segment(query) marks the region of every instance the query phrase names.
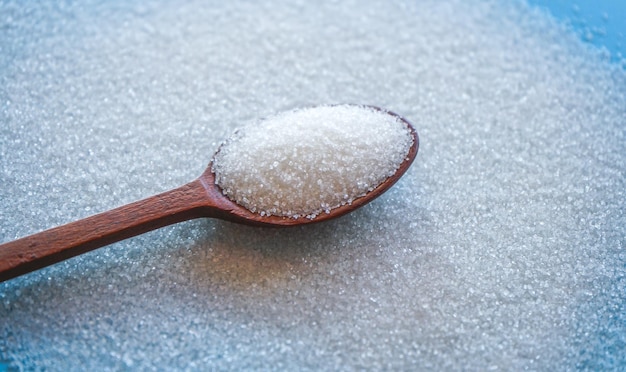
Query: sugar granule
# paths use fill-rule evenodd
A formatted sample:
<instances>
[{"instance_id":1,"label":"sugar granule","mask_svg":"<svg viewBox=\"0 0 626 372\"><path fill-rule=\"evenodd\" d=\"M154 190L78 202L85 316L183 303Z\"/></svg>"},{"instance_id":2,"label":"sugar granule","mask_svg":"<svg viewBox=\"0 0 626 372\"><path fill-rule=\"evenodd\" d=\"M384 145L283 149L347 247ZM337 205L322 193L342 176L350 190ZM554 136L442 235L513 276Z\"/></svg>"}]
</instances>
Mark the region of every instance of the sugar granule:
<instances>
[{"instance_id":1,"label":"sugar granule","mask_svg":"<svg viewBox=\"0 0 626 372\"><path fill-rule=\"evenodd\" d=\"M507 371L626 370L626 73L546 14L518 0L260 1L126 1L0 0L0 241L4 242L171 189L198 177L223 139L245 122L313 103L371 103L402 114L414 124L423 140L418 159L395 186L376 201L341 219L290 229L261 229L204 218L171 226L82 255L0 285L0 370L102 371L137 370L309 370Z\"/></svg>"},{"instance_id":2,"label":"sugar granule","mask_svg":"<svg viewBox=\"0 0 626 372\"><path fill-rule=\"evenodd\" d=\"M216 176L216 182L227 196L244 207L263 216L275 215L294 218L305 216L312 219L320 213L330 213L331 209L347 204L371 191L395 173L406 157L413 142L408 126L398 118L380 110L365 106L349 105L313 107L286 112L273 116L240 130L221 147L213 160L213 170Z\"/></svg>"}]
</instances>

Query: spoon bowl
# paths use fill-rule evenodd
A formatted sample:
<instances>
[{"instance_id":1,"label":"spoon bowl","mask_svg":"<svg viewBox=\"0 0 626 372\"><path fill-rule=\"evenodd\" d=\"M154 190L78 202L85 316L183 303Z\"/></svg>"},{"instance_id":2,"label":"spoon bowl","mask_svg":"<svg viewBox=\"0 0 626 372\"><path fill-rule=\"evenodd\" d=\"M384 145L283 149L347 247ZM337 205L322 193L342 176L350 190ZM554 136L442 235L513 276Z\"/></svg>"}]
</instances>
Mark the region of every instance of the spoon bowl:
<instances>
[{"instance_id":1,"label":"spoon bowl","mask_svg":"<svg viewBox=\"0 0 626 372\"><path fill-rule=\"evenodd\" d=\"M369 107L395 117L405 123L410 131L413 141L405 159L395 173L371 191L347 204L332 209L327 213L321 213L314 218L303 216L297 218L276 216L262 216L249 210L229 199L216 183L211 163L198 179L175 189L80 220L47 230L0 245L0 282L13 278L103 246L162 227L187 220L204 217L221 219L251 226L284 227L323 222L346 214L370 202L382 194L398 181L411 165L416 156L419 146L419 140L417 132L409 122L398 114L375 107Z\"/></svg>"}]
</instances>

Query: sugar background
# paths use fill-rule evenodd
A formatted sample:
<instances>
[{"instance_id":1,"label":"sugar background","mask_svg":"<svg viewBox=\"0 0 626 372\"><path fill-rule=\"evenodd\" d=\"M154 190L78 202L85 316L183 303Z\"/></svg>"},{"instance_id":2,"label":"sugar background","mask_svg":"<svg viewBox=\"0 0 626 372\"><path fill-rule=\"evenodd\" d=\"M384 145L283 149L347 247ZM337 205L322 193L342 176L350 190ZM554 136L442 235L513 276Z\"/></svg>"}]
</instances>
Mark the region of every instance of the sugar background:
<instances>
[{"instance_id":1,"label":"sugar background","mask_svg":"<svg viewBox=\"0 0 626 372\"><path fill-rule=\"evenodd\" d=\"M626 74L549 17L520 3L451 0L410 2L211 2L44 2L40 4L0 1L0 241L7 241L172 188L199 176L219 142L241 123L287 109L321 103L357 102L387 107L412 120L421 135L421 149L413 168L388 194L350 216L321 225L285 230L255 229L212 220L198 220L152 232L0 285L0 358L5 366L29 369L73 370L84 369L316 369L622 369L626 363L625 153Z\"/></svg>"}]
</instances>

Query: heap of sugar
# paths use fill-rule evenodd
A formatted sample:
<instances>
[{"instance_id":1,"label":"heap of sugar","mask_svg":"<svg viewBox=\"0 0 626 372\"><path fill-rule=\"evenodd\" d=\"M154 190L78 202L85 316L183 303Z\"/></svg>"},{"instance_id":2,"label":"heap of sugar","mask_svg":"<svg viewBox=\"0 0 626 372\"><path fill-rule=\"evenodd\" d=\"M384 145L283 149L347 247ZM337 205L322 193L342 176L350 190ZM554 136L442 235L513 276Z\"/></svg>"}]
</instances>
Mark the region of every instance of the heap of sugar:
<instances>
[{"instance_id":1,"label":"heap of sugar","mask_svg":"<svg viewBox=\"0 0 626 372\"><path fill-rule=\"evenodd\" d=\"M201 174L222 141L245 122L313 103L370 103L403 114L418 128L422 143L417 160L392 189L370 204L340 219L288 229L256 228L213 219L199 219L159 229L85 254L0 284L0 370L74 371L233 370L341 371L346 370L455 371L523 371L626 370L626 72L553 18L520 0L339 0L335 1L261 0L202 1L0 0L0 242L5 242L180 186ZM622 20L610 11L608 23Z\"/></svg>"},{"instance_id":2,"label":"heap of sugar","mask_svg":"<svg viewBox=\"0 0 626 372\"><path fill-rule=\"evenodd\" d=\"M227 196L237 203L262 216L275 215L296 218L303 216L314 218L320 213L330 213L331 209L347 204L373 190L389 177L393 175L406 158L413 139L407 124L394 115L368 106L349 105L312 107L285 112L268 118L235 133L219 150L213 160L213 170L216 176L216 182Z\"/></svg>"}]
</instances>

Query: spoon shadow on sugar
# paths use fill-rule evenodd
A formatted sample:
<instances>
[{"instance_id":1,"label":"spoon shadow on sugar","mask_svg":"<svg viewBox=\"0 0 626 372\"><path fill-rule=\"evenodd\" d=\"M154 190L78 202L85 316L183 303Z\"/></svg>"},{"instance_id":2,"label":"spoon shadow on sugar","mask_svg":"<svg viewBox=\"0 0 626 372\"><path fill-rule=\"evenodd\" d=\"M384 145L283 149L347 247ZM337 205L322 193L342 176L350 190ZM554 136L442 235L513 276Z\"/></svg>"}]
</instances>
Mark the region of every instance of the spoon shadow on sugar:
<instances>
[{"instance_id":1,"label":"spoon shadow on sugar","mask_svg":"<svg viewBox=\"0 0 626 372\"><path fill-rule=\"evenodd\" d=\"M290 281L293 274L299 279L313 275L318 275L346 264L352 266L369 261L379 250L386 251L388 245L398 234L406 236L408 229L420 239L427 234L426 227L411 228L404 217L411 212L410 208L398 202L396 210L391 212L382 207L389 199L384 195L376 201L347 215L322 224L305 225L287 229L257 229L253 227L216 220L205 220L201 222L201 235L182 265L192 278L192 285L201 287L216 282L239 292L247 292L251 286L256 286L271 282ZM402 249L421 250L418 244L403 242ZM415 256L420 257L420 253L416 251ZM421 222L428 217L420 217ZM390 224L396 228L390 229Z\"/></svg>"}]
</instances>

